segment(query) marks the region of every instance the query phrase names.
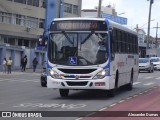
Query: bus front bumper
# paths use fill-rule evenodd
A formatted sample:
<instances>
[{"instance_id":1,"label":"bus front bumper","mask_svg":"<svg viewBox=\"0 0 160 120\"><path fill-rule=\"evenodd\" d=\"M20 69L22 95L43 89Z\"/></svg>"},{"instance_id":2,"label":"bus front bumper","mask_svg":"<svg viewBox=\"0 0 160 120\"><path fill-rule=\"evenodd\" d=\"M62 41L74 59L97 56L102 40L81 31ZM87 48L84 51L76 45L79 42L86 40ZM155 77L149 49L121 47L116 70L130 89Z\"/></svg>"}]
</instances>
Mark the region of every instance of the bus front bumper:
<instances>
[{"instance_id":1,"label":"bus front bumper","mask_svg":"<svg viewBox=\"0 0 160 120\"><path fill-rule=\"evenodd\" d=\"M79 80L75 79L74 80L62 79L54 79L50 76L47 76L47 88L62 89L71 89L75 90L73 89L78 90L97 89L105 90L110 89L109 86L109 77L107 76L102 79L78 79Z\"/></svg>"}]
</instances>

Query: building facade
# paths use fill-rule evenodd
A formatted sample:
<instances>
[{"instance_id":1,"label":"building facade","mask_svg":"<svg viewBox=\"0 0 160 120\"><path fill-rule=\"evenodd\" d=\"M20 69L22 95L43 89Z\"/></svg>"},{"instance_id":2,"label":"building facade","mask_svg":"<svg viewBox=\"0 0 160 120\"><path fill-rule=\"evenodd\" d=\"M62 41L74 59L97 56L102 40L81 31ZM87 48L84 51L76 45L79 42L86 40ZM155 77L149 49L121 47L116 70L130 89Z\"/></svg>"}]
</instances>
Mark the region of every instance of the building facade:
<instances>
[{"instance_id":1,"label":"building facade","mask_svg":"<svg viewBox=\"0 0 160 120\"><path fill-rule=\"evenodd\" d=\"M81 12L81 16L84 17L97 17L98 13L98 7L97 6L93 9L83 9ZM117 12L116 12L114 7L111 7L110 5L105 7L103 5L101 8L101 14L106 13L104 14L109 14L115 16L117 16Z\"/></svg>"},{"instance_id":2,"label":"building facade","mask_svg":"<svg viewBox=\"0 0 160 120\"><path fill-rule=\"evenodd\" d=\"M146 55L146 50L147 44L145 42L145 36L146 32L142 29L138 27L138 24L135 29L138 35L138 39L139 53L139 57L144 58Z\"/></svg>"},{"instance_id":3,"label":"building facade","mask_svg":"<svg viewBox=\"0 0 160 120\"><path fill-rule=\"evenodd\" d=\"M40 51L35 49L37 45L37 40L39 37L39 35L42 35L44 30L44 25L46 10L46 0L0 0L0 57L0 69L2 69L2 62L4 57L9 58L7 57L12 57L13 61L13 66L16 68L20 67L20 59L24 56L22 55L27 54L29 56L33 55L39 59L39 63L41 64L43 60L43 52ZM60 3L60 4L64 4L63 7L64 12L63 15L65 17L79 17L81 14L81 7L82 3L81 0L64 0L64 3ZM32 63L32 62L31 58L29 58L30 62L29 60L28 67L30 67ZM55 0L58 4L60 0ZM57 9L59 9L58 5L56 5ZM58 10L56 12L58 18ZM33 52L35 53L31 53L31 51Z\"/></svg>"}]
</instances>

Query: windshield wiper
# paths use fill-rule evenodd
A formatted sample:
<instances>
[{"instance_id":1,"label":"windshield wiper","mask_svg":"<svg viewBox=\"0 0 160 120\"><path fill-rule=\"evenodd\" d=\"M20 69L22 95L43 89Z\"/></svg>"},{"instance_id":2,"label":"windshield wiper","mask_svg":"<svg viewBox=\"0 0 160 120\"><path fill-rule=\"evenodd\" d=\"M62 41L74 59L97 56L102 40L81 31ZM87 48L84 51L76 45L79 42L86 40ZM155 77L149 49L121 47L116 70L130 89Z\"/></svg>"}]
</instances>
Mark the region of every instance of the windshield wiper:
<instances>
[{"instance_id":1,"label":"windshield wiper","mask_svg":"<svg viewBox=\"0 0 160 120\"><path fill-rule=\"evenodd\" d=\"M91 37L94 32L92 31L83 41L83 42L80 43L83 44Z\"/></svg>"},{"instance_id":2,"label":"windshield wiper","mask_svg":"<svg viewBox=\"0 0 160 120\"><path fill-rule=\"evenodd\" d=\"M62 32L70 43L73 44L72 40L69 38L65 31L62 31Z\"/></svg>"}]
</instances>

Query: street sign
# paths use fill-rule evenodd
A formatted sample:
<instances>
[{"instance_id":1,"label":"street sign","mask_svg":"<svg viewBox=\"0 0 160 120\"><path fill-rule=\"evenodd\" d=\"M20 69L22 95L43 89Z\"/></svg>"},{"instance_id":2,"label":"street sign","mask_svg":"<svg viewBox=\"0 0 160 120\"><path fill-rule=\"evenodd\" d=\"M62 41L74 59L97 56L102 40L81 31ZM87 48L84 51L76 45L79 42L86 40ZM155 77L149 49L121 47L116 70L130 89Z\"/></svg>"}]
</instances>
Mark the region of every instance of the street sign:
<instances>
[{"instance_id":1,"label":"street sign","mask_svg":"<svg viewBox=\"0 0 160 120\"><path fill-rule=\"evenodd\" d=\"M102 18L106 18L118 23L121 24L127 25L127 18L116 16L112 16L114 15L102 13Z\"/></svg>"}]
</instances>

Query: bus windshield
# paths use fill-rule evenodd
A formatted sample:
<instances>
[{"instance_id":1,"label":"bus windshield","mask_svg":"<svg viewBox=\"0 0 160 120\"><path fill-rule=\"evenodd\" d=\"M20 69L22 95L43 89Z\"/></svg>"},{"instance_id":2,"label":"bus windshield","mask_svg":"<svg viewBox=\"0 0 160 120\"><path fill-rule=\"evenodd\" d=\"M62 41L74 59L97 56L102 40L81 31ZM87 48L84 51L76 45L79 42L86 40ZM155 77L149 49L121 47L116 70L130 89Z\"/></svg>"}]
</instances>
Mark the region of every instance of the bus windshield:
<instances>
[{"instance_id":1,"label":"bus windshield","mask_svg":"<svg viewBox=\"0 0 160 120\"><path fill-rule=\"evenodd\" d=\"M50 37L48 51L48 57L50 62L54 64L63 65L67 65L84 66L101 64L105 63L107 61L108 57L107 37L107 33L101 32L63 32L50 33Z\"/></svg>"}]
</instances>

